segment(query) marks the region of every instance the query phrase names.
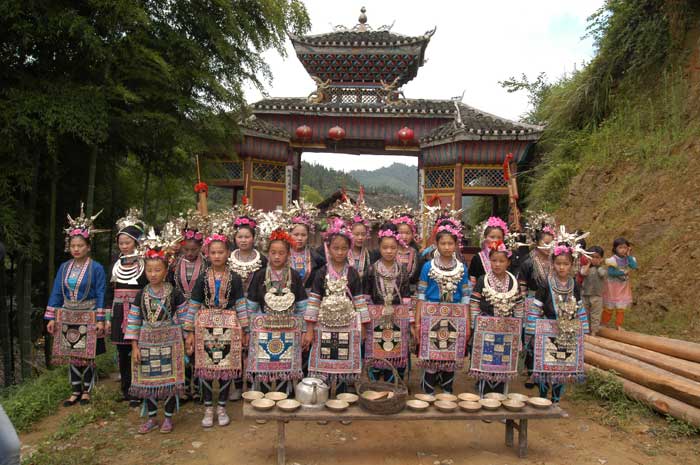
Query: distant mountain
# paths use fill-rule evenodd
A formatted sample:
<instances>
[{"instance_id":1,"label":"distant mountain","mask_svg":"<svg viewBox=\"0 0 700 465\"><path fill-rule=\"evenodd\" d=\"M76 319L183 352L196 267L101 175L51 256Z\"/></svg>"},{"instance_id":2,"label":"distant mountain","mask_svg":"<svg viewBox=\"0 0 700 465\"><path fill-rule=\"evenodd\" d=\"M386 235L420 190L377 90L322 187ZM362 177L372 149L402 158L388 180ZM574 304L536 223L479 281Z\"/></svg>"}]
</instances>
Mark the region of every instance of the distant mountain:
<instances>
[{"instance_id":1,"label":"distant mountain","mask_svg":"<svg viewBox=\"0 0 700 465\"><path fill-rule=\"evenodd\" d=\"M366 188L388 188L402 194L415 201L417 194L417 168L399 163L395 163L390 166L371 171L365 170L355 170L347 172Z\"/></svg>"},{"instance_id":2,"label":"distant mountain","mask_svg":"<svg viewBox=\"0 0 700 465\"><path fill-rule=\"evenodd\" d=\"M376 209L381 209L389 206L403 204L416 204L416 168L396 163L388 167L373 171L361 170L352 171L347 173L320 165L312 164L302 161L301 176L302 191L306 199L314 203L328 197L338 190L344 188L350 193L356 193L361 185L365 187L367 204Z\"/></svg>"}]
</instances>

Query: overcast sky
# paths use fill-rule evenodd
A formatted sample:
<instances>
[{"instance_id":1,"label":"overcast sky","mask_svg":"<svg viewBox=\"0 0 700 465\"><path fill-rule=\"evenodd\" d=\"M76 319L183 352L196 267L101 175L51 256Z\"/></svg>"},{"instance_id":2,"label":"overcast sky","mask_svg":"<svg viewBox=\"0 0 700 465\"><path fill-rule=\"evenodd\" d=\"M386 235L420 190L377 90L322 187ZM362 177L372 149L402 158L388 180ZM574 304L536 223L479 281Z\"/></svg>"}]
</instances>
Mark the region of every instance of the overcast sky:
<instances>
[{"instance_id":1,"label":"overcast sky","mask_svg":"<svg viewBox=\"0 0 700 465\"><path fill-rule=\"evenodd\" d=\"M347 0L341 1L305 0L312 24L311 34L331 32L333 26L339 24L350 28L357 24L361 6L367 7L368 24L374 28L394 22L393 32L411 36L420 35L437 26L437 30L426 49L426 63L419 70L416 78L402 88L407 98L447 99L464 93L463 102L478 109L515 120L527 110L527 96L523 93L509 94L497 82L525 73L532 78L544 70L552 81L591 59L593 52L591 39L584 39L588 17L603 5L603 0L499 0L481 1L469 0L393 1ZM308 95L316 87L294 54L291 42L287 40L288 57L283 58L273 52L265 53L275 79L266 89L270 97L300 97ZM357 169L360 161L356 155L314 154L303 154L303 160L346 170ZM374 169L389 165L395 161L415 165L416 158L362 155L361 169ZM257 89L249 88L245 93L249 104L263 97Z\"/></svg>"}]
</instances>

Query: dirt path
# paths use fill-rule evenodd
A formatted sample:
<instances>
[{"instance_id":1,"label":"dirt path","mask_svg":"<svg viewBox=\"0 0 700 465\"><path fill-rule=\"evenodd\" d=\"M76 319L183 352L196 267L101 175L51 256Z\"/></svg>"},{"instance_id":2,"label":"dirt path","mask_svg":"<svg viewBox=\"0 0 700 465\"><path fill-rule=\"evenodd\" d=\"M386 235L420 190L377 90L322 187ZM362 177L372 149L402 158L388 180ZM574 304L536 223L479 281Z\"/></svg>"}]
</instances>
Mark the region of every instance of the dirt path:
<instances>
[{"instance_id":1,"label":"dirt path","mask_svg":"<svg viewBox=\"0 0 700 465\"><path fill-rule=\"evenodd\" d=\"M584 402L565 402L561 406L570 413L570 419L532 421L529 428L529 458L521 460L504 445L504 426L499 423L487 424L480 422L408 422L401 424L390 422L357 422L347 427L334 422L324 427L313 423L292 422L287 427L287 457L289 465L346 465L375 464L398 465L515 465L580 465L584 464L611 465L697 463L700 458L700 444L698 439L669 442L653 437L654 423L637 425L632 432L617 431L594 422L596 407ZM136 430L141 421L137 411L86 427L71 445L94 448L100 462L105 465L156 464L227 465L231 464L266 465L275 463L276 424L272 423L261 425L241 419L240 402L228 407L234 421L229 427L203 430L200 425L202 406L188 404L177 414L175 431L169 435L154 433L145 436L137 435ZM35 432L22 436L23 443L28 451L46 435L54 431L68 410L62 408L58 414L40 423ZM467 390L465 385L457 385L457 391Z\"/></svg>"}]
</instances>

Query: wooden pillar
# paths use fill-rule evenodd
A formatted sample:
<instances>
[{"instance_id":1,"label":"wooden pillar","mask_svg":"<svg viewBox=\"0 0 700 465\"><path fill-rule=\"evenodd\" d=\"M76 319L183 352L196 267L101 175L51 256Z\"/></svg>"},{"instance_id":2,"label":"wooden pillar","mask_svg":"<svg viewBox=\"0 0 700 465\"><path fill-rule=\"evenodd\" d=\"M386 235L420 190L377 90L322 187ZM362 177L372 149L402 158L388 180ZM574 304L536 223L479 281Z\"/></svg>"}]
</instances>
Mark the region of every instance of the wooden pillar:
<instances>
[{"instance_id":1,"label":"wooden pillar","mask_svg":"<svg viewBox=\"0 0 700 465\"><path fill-rule=\"evenodd\" d=\"M243 162L244 182L244 188L243 195L247 197L250 202L252 192L252 188L251 184L252 180L252 159L248 156L245 157Z\"/></svg>"},{"instance_id":2,"label":"wooden pillar","mask_svg":"<svg viewBox=\"0 0 700 465\"><path fill-rule=\"evenodd\" d=\"M455 166L454 171L455 184L454 197L454 205L451 207L455 210L458 210L462 208L463 177L462 174L462 163L458 162Z\"/></svg>"},{"instance_id":3,"label":"wooden pillar","mask_svg":"<svg viewBox=\"0 0 700 465\"><path fill-rule=\"evenodd\" d=\"M287 161L285 168L285 180L284 201L283 203L285 208L289 208L294 198L295 182L295 152L293 148L288 148Z\"/></svg>"},{"instance_id":4,"label":"wooden pillar","mask_svg":"<svg viewBox=\"0 0 700 465\"><path fill-rule=\"evenodd\" d=\"M418 175L417 179L418 183L417 187L418 201L419 207L422 211L422 207L425 202L425 171L423 163L423 158L421 153L418 158L418 168L417 166Z\"/></svg>"}]
</instances>

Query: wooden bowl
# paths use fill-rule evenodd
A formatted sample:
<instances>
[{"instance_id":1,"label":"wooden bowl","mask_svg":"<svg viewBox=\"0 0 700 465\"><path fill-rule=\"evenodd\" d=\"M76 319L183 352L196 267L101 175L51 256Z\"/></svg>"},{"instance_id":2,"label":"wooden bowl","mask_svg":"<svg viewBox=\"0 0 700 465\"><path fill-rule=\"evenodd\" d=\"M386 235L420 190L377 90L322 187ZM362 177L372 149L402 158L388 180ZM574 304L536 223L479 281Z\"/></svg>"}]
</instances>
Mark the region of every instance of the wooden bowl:
<instances>
[{"instance_id":1,"label":"wooden bowl","mask_svg":"<svg viewBox=\"0 0 700 465\"><path fill-rule=\"evenodd\" d=\"M455 411L458 407L458 405L454 402L450 401L438 400L433 405L440 411L446 413L451 413Z\"/></svg>"},{"instance_id":2,"label":"wooden bowl","mask_svg":"<svg viewBox=\"0 0 700 465\"><path fill-rule=\"evenodd\" d=\"M463 411L470 413L474 413L479 411L482 407L480 403L476 401L462 401L458 403L458 405Z\"/></svg>"},{"instance_id":3,"label":"wooden bowl","mask_svg":"<svg viewBox=\"0 0 700 465\"><path fill-rule=\"evenodd\" d=\"M418 411L424 411L428 409L430 405L431 404L425 401L415 399L411 399L406 402L407 407L411 410Z\"/></svg>"},{"instance_id":4,"label":"wooden bowl","mask_svg":"<svg viewBox=\"0 0 700 465\"><path fill-rule=\"evenodd\" d=\"M395 393L388 391L373 391L365 391L360 395L365 399L371 401L375 401L380 400L386 398L392 398Z\"/></svg>"},{"instance_id":5,"label":"wooden bowl","mask_svg":"<svg viewBox=\"0 0 700 465\"><path fill-rule=\"evenodd\" d=\"M263 398L259 398L261 399L256 399L251 402L251 406L255 409L261 411L267 411L273 408L276 404L274 400Z\"/></svg>"},{"instance_id":6,"label":"wooden bowl","mask_svg":"<svg viewBox=\"0 0 700 465\"><path fill-rule=\"evenodd\" d=\"M515 400L526 403L529 399L529 396L523 394L517 393L511 393L509 394L508 395L508 399Z\"/></svg>"},{"instance_id":7,"label":"wooden bowl","mask_svg":"<svg viewBox=\"0 0 700 465\"><path fill-rule=\"evenodd\" d=\"M512 399L508 399L504 401L503 400L502 404L505 409L510 411L517 412L522 410L525 406L525 402L518 400Z\"/></svg>"},{"instance_id":8,"label":"wooden bowl","mask_svg":"<svg viewBox=\"0 0 700 465\"><path fill-rule=\"evenodd\" d=\"M242 397L245 401L250 402L254 400L261 399L265 397L265 393L258 391L247 391L242 393Z\"/></svg>"},{"instance_id":9,"label":"wooden bowl","mask_svg":"<svg viewBox=\"0 0 700 465\"><path fill-rule=\"evenodd\" d=\"M341 393L336 396L337 399L346 401L349 404L353 404L358 401L359 397L355 394L351 393Z\"/></svg>"},{"instance_id":10,"label":"wooden bowl","mask_svg":"<svg viewBox=\"0 0 700 465\"><path fill-rule=\"evenodd\" d=\"M267 392L264 397L271 400L275 401L279 401L284 400L288 398L288 394L281 392Z\"/></svg>"},{"instance_id":11,"label":"wooden bowl","mask_svg":"<svg viewBox=\"0 0 700 465\"><path fill-rule=\"evenodd\" d=\"M500 401L496 399L492 399L484 398L479 401L480 405L486 410L494 411L499 409L502 405Z\"/></svg>"},{"instance_id":12,"label":"wooden bowl","mask_svg":"<svg viewBox=\"0 0 700 465\"><path fill-rule=\"evenodd\" d=\"M551 407L552 406L552 402L551 400L540 397L531 397L533 398L529 398L528 402L532 407L540 409L546 409Z\"/></svg>"},{"instance_id":13,"label":"wooden bowl","mask_svg":"<svg viewBox=\"0 0 700 465\"><path fill-rule=\"evenodd\" d=\"M326 401L325 406L329 409L336 412L341 412L345 410L349 407L349 403L347 401L335 399L330 400Z\"/></svg>"},{"instance_id":14,"label":"wooden bowl","mask_svg":"<svg viewBox=\"0 0 700 465\"><path fill-rule=\"evenodd\" d=\"M453 402L454 404L458 399L458 397L452 394L446 393L440 393L435 396L436 400L441 401Z\"/></svg>"},{"instance_id":15,"label":"wooden bowl","mask_svg":"<svg viewBox=\"0 0 700 465\"><path fill-rule=\"evenodd\" d=\"M285 399L276 403L276 406L281 410L285 412L291 412L295 411L301 407L301 403L294 399Z\"/></svg>"},{"instance_id":16,"label":"wooden bowl","mask_svg":"<svg viewBox=\"0 0 700 465\"><path fill-rule=\"evenodd\" d=\"M500 393L492 392L493 393L488 393L484 395L485 400L486 399L493 399L497 400L501 402L505 401L508 397L505 395Z\"/></svg>"},{"instance_id":17,"label":"wooden bowl","mask_svg":"<svg viewBox=\"0 0 700 465\"><path fill-rule=\"evenodd\" d=\"M419 393L420 394L415 394L414 398L425 402L431 403L435 402L436 399L434 395L429 394L425 394Z\"/></svg>"},{"instance_id":18,"label":"wooden bowl","mask_svg":"<svg viewBox=\"0 0 700 465\"><path fill-rule=\"evenodd\" d=\"M457 396L459 400L469 402L478 402L480 399L479 395L471 393L461 393Z\"/></svg>"}]
</instances>

